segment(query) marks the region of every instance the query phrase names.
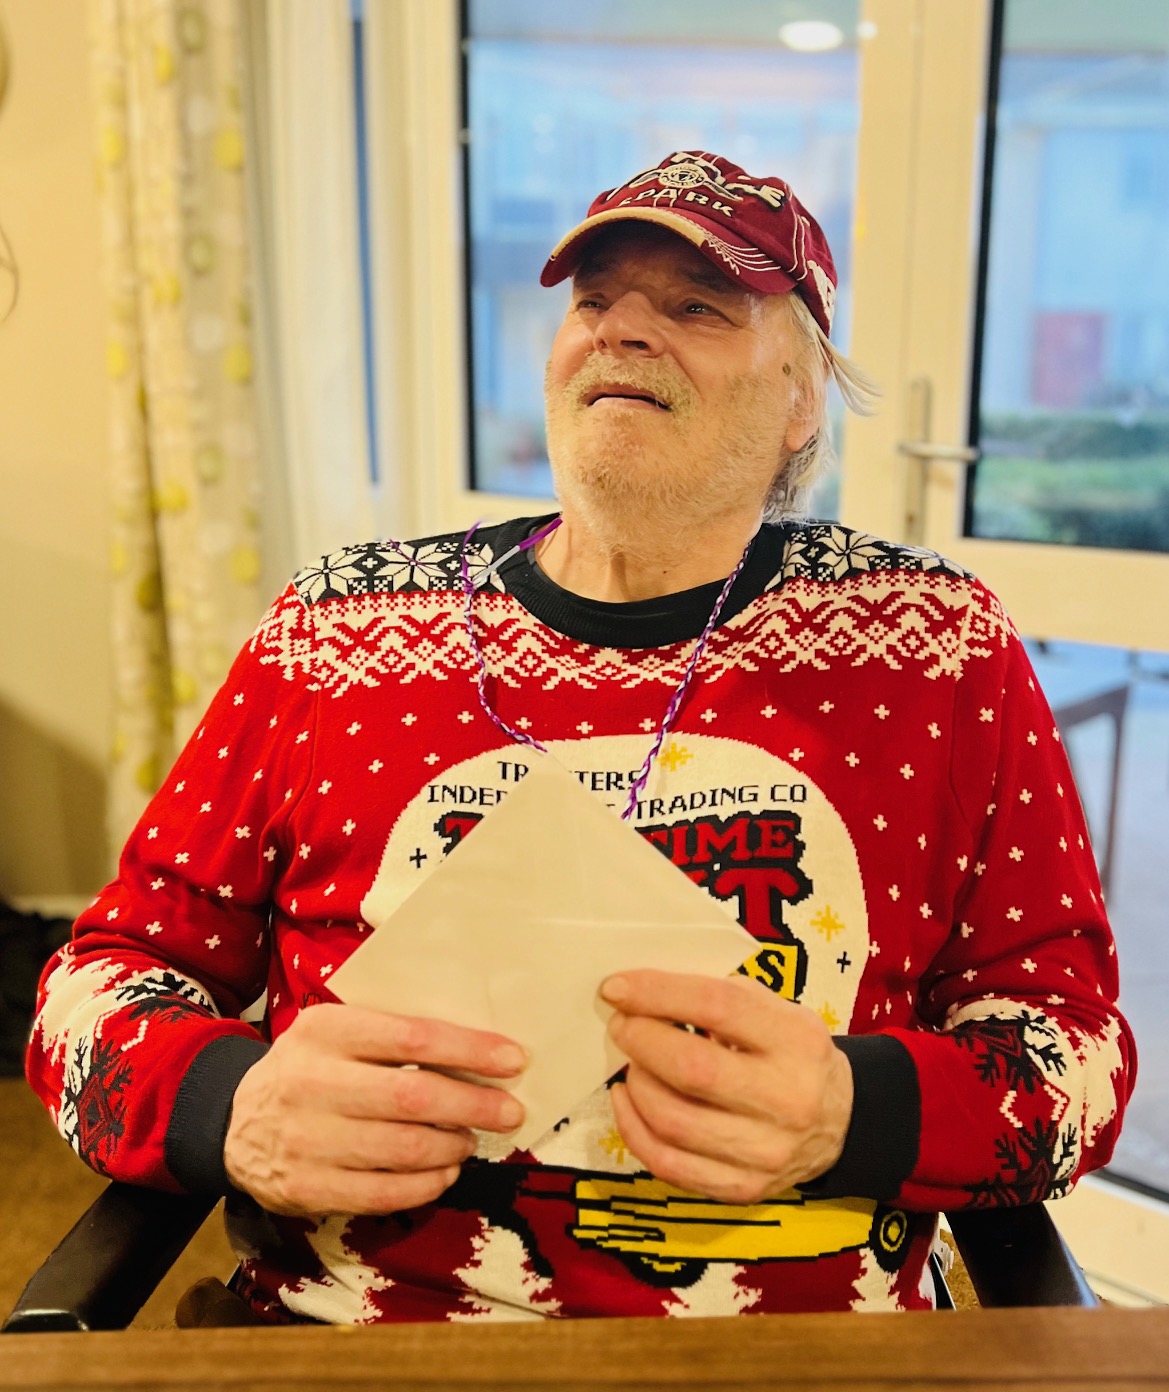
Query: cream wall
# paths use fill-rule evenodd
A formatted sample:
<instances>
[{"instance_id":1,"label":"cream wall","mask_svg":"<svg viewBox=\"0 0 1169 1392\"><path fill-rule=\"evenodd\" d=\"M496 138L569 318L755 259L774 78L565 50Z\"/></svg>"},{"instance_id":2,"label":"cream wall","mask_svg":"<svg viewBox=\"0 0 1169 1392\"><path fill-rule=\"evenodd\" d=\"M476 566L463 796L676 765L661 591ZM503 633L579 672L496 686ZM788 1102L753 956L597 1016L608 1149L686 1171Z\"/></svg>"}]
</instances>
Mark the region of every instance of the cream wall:
<instances>
[{"instance_id":1,"label":"cream wall","mask_svg":"<svg viewBox=\"0 0 1169 1392\"><path fill-rule=\"evenodd\" d=\"M0 220L20 270L20 301L0 327L0 769L0 896L10 897L88 893L105 879L104 768L111 724L107 508L107 421L99 231L88 87L86 8L82 0L0 0L0 20L9 48L10 83L0 111ZM9 280L0 270L0 313L8 302Z\"/></svg>"}]
</instances>

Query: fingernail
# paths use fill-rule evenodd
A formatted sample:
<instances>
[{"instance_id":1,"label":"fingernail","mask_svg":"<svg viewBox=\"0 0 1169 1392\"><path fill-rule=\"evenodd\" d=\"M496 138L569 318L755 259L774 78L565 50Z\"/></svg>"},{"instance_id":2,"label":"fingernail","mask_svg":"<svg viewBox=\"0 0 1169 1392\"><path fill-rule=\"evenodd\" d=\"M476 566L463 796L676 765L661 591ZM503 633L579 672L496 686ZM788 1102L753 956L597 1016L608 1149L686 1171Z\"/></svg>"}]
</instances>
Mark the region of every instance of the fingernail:
<instances>
[{"instance_id":1,"label":"fingernail","mask_svg":"<svg viewBox=\"0 0 1169 1392\"><path fill-rule=\"evenodd\" d=\"M509 1044L499 1047L494 1054L494 1062L497 1067L513 1072L517 1072L525 1068L528 1061L527 1052L520 1046L513 1044Z\"/></svg>"},{"instance_id":2,"label":"fingernail","mask_svg":"<svg viewBox=\"0 0 1169 1392\"><path fill-rule=\"evenodd\" d=\"M602 997L611 1004L621 1004L629 998L630 992L628 980L622 976L618 975L609 978L602 984L601 991Z\"/></svg>"},{"instance_id":3,"label":"fingernail","mask_svg":"<svg viewBox=\"0 0 1169 1392\"><path fill-rule=\"evenodd\" d=\"M505 1099L500 1108L500 1123L509 1130L518 1127L523 1120L525 1115L523 1106L518 1100L509 1097Z\"/></svg>"}]
</instances>

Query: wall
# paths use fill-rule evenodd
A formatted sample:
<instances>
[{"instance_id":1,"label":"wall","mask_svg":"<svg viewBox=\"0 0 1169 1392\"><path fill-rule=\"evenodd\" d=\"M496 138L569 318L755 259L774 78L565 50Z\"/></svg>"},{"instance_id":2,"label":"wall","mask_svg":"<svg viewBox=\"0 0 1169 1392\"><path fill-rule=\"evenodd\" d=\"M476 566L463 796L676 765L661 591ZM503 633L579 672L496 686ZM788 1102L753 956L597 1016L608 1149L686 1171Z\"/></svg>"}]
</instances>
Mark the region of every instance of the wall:
<instances>
[{"instance_id":1,"label":"wall","mask_svg":"<svg viewBox=\"0 0 1169 1392\"><path fill-rule=\"evenodd\" d=\"M104 772L111 720L106 460L107 438L103 295L88 82L86 7L78 0L0 0L0 20L9 48L10 83L0 111L0 221L20 270L20 301L0 327L0 796L0 897L86 894L105 879ZM10 281L0 270L0 314L9 301Z\"/></svg>"}]
</instances>

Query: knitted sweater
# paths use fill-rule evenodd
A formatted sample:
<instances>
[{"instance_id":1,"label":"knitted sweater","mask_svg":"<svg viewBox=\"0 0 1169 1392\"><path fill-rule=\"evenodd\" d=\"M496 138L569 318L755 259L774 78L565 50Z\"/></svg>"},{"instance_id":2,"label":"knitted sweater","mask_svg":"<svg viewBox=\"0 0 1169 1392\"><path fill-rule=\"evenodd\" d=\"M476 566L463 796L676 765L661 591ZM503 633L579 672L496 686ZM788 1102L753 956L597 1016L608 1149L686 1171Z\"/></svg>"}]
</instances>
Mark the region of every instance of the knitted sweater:
<instances>
[{"instance_id":1,"label":"knitted sweater","mask_svg":"<svg viewBox=\"0 0 1169 1392\"><path fill-rule=\"evenodd\" d=\"M1136 1068L1131 1034L1116 1009L1117 967L1086 829L1058 732L1013 626L985 586L936 554L891 545L832 523L787 524L761 529L634 814L633 826L750 931L760 949L745 971L825 1019L853 1068L856 1104L842 1157L828 1174L759 1206L718 1205L672 1189L645 1173L622 1143L603 1087L524 1153L489 1137L438 1203L381 1218L290 1219L263 1213L245 1196L229 1193L229 1227L242 1263L236 1286L268 1319L344 1321L921 1308L933 1303L927 1263L940 1209L1033 1202L1067 1193L1079 1175L1108 1161ZM462 609L459 535L416 542L351 546L304 570L271 607L123 851L118 878L98 896L43 976L27 1074L73 1149L102 1174L163 1189L225 1192L223 1142L236 1083L300 1010L329 998L328 977L370 930L363 916L388 913L508 793L530 760L482 711ZM536 524L528 518L481 531L467 549L489 702L505 721L536 736L599 798L620 809L713 606L719 584L632 605L588 602L557 587L521 552L488 573ZM267 990L259 1029L237 1017Z\"/></svg>"}]
</instances>

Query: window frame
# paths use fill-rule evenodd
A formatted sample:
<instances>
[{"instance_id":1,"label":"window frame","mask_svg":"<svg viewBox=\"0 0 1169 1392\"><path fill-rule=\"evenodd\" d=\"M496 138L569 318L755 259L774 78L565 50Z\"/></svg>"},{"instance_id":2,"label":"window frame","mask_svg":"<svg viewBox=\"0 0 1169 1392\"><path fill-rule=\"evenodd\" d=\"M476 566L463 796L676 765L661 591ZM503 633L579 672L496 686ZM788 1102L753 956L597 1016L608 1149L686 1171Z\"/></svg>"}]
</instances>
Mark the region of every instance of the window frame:
<instances>
[{"instance_id":1,"label":"window frame","mask_svg":"<svg viewBox=\"0 0 1169 1392\"><path fill-rule=\"evenodd\" d=\"M555 505L547 496L504 495L473 489L469 483L469 391L465 237L463 220L465 131L462 125L462 18L460 0L402 0L398 3L366 6L366 82L369 155L372 165L370 212L373 245L373 305L378 411L377 434L383 477L374 494L378 526L387 534L422 536L549 510Z\"/></svg>"}]
</instances>

